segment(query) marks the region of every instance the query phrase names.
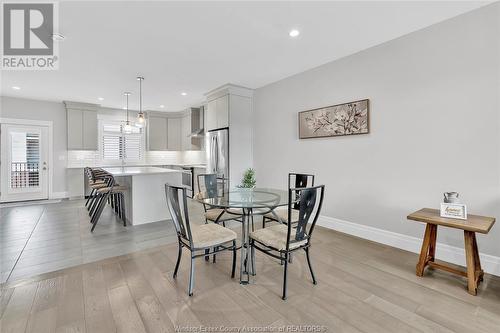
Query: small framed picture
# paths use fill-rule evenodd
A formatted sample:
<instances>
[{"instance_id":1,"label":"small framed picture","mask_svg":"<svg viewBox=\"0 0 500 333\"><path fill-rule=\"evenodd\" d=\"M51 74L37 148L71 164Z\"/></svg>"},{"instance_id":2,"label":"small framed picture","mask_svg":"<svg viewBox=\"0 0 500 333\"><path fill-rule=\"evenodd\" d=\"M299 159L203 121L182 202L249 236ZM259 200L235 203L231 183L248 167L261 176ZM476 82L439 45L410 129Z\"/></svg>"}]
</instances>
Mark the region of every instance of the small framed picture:
<instances>
[{"instance_id":1,"label":"small framed picture","mask_svg":"<svg viewBox=\"0 0 500 333\"><path fill-rule=\"evenodd\" d=\"M441 203L440 210L440 216L446 218L450 218L466 220L467 218L467 209L465 204L451 203Z\"/></svg>"}]
</instances>

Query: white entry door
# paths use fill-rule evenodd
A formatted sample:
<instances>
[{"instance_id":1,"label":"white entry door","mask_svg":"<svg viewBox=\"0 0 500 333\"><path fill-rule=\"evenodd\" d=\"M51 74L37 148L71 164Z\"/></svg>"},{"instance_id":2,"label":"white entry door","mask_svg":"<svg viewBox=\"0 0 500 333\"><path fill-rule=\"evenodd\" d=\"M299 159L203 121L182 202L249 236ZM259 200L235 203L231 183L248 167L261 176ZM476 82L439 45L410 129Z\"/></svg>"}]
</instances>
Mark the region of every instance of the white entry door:
<instances>
[{"instance_id":1,"label":"white entry door","mask_svg":"<svg viewBox=\"0 0 500 333\"><path fill-rule=\"evenodd\" d=\"M48 199L48 127L42 126L29 126L9 124L1 124L1 189L0 202L6 202L32 200Z\"/></svg>"}]
</instances>

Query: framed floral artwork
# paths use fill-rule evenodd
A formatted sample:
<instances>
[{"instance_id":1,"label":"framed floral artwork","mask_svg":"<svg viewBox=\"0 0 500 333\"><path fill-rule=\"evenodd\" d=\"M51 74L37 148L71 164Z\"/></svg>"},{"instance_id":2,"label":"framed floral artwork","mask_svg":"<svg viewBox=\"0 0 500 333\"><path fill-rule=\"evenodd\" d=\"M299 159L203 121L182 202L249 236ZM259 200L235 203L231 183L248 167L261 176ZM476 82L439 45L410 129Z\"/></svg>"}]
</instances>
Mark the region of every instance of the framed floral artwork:
<instances>
[{"instance_id":1,"label":"framed floral artwork","mask_svg":"<svg viewBox=\"0 0 500 333\"><path fill-rule=\"evenodd\" d=\"M299 138L303 139L325 137L365 134L369 133L369 100L365 99L357 101L310 110L299 112L298 116L299 132Z\"/></svg>"}]
</instances>

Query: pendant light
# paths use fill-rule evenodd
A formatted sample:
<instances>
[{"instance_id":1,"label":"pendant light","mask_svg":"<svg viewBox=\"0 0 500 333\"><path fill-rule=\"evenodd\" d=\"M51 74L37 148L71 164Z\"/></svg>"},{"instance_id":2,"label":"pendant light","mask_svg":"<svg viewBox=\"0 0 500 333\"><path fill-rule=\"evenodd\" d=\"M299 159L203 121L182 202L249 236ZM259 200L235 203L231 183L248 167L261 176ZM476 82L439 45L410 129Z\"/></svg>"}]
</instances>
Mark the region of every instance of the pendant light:
<instances>
[{"instance_id":1,"label":"pendant light","mask_svg":"<svg viewBox=\"0 0 500 333\"><path fill-rule=\"evenodd\" d=\"M141 127L143 127L145 123L145 115L143 111L142 110L142 82L144 79L144 77L140 76L138 76L137 79L139 82L139 89L140 87L139 94L139 113L137 117L137 122L136 126Z\"/></svg>"},{"instance_id":2,"label":"pendant light","mask_svg":"<svg viewBox=\"0 0 500 333\"><path fill-rule=\"evenodd\" d=\"M127 114L126 122L123 128L124 133L130 134L132 132L132 128L130 124L129 117L129 96L132 94L129 92L125 92L124 94L126 97L126 116Z\"/></svg>"}]
</instances>

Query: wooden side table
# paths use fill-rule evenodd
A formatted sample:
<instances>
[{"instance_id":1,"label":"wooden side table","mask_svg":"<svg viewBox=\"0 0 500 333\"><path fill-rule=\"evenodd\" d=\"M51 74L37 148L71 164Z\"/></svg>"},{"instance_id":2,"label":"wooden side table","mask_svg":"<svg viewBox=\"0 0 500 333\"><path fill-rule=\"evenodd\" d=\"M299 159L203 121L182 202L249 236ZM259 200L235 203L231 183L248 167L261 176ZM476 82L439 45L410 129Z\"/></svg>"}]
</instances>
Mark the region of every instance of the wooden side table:
<instances>
[{"instance_id":1,"label":"wooden side table","mask_svg":"<svg viewBox=\"0 0 500 333\"><path fill-rule=\"evenodd\" d=\"M473 215L468 215L467 220L444 218L440 217L440 211L435 209L425 208L406 216L410 220L427 223L419 260L416 266L416 276L423 276L424 271L427 266L443 270L466 277L468 281L468 292L473 295L477 295L477 287L482 280L484 273L481 267L475 232L487 234L490 230L495 222L495 218ZM435 262L435 257L437 230L438 225L463 230L464 232L466 262L467 268L465 272L446 265L440 264Z\"/></svg>"}]
</instances>

